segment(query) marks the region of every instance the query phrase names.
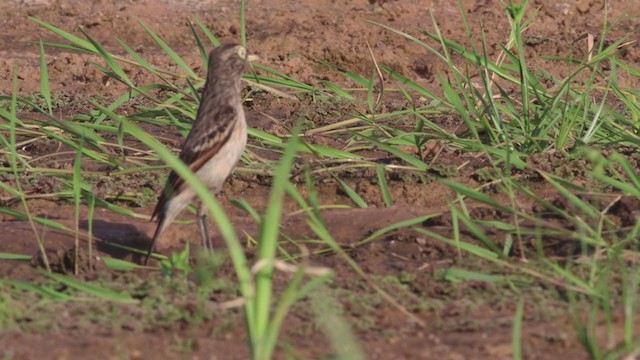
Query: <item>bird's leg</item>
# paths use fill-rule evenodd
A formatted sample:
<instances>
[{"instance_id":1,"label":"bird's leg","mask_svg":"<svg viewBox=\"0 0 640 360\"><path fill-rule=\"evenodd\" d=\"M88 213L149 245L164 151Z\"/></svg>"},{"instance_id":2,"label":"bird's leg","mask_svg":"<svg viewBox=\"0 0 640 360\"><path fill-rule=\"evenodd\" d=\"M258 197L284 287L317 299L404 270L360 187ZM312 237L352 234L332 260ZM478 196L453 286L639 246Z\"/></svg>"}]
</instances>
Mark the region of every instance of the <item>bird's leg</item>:
<instances>
[{"instance_id":1,"label":"bird's leg","mask_svg":"<svg viewBox=\"0 0 640 360\"><path fill-rule=\"evenodd\" d=\"M208 230L206 222L207 215L207 211L202 203L198 208L198 223L201 235L202 247L206 250L204 251L213 252L213 246L210 236L209 238Z\"/></svg>"}]
</instances>

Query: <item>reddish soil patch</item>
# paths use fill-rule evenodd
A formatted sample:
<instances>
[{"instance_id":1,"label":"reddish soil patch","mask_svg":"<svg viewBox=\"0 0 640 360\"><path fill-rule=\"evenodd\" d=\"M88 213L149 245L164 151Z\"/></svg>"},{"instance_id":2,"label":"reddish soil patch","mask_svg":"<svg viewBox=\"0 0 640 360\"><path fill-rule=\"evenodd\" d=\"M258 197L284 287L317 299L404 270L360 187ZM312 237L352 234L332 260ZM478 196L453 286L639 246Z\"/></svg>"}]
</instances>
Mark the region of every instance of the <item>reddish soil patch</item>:
<instances>
[{"instance_id":1,"label":"reddish soil patch","mask_svg":"<svg viewBox=\"0 0 640 360\"><path fill-rule=\"evenodd\" d=\"M452 284L441 282L443 270L473 261L441 243L410 231L396 232L363 246L351 246L387 225L418 216L445 212L452 192L437 182L410 181L401 176L389 180L395 207L386 209L372 173L360 173L347 180L372 207L359 210L328 210L322 214L334 237L368 274L382 280L397 279L384 288L401 296L401 304L425 324L421 327L364 288L361 278L336 255L313 255L312 262L336 269L335 289L350 289L356 296L339 298L348 310L347 319L352 323L366 353L372 358L441 359L511 359L511 328L516 298L503 296L501 288L478 283ZM320 64L322 60L360 74L369 74L373 68L364 40L370 43L377 60L436 92L436 75L447 71L444 64L415 44L365 21L372 20L417 36L416 28L433 31L430 10L446 37L465 43L466 34L456 2L446 0L420 1L388 1L340 0L327 2L259 0L249 2L247 9L248 49L261 57L263 63L311 85L326 79L347 85L343 77ZM0 4L0 20L4 26L0 39L0 94L10 94L13 67L18 63L21 95L39 91L39 48L27 42L35 40L60 41L55 36L26 19L29 15L74 33L80 25L98 41L117 52L116 36L143 54L150 63L178 70L157 48L137 22L141 19L202 75L198 54L186 21L197 16L223 41L238 41L238 1L143 1L5 1ZM215 332L213 320L191 328L182 324L134 331L124 326L114 330L101 323L37 334L0 332L0 354L17 359L110 357L149 358L248 358L241 318L236 310L217 315L216 321L228 316L232 324L227 331ZM536 0L530 6L541 9L527 34L530 43L526 50L532 68L551 68L541 55L567 55L568 47L577 53L585 51L582 34L600 35L604 12L600 1L566 1ZM62 50L46 49L51 90L69 102L59 110L68 117L87 110L86 97L114 98L126 89L121 85L109 83L90 63L95 58ZM584 359L587 355L576 339L571 322L543 304L526 303L523 347L526 358ZM99 209L95 216L94 230L99 254L137 261L135 257L109 245L115 243L144 247L154 224ZM243 198L258 210L264 208L269 187L268 181L239 172L226 186L220 198L239 234L256 235L255 221L229 203L230 199ZM296 348L302 358L326 357L329 347L306 303L298 304L284 325L283 342ZM510 34L500 2L462 0L462 5L478 38L482 22L491 57ZM264 112L289 123L300 113L314 114L314 104L281 100L258 94L247 114L251 125L271 133L283 130L260 115ZM34 254L37 249L29 223L1 215L0 252ZM629 2L612 2L608 17L618 20L607 36L613 41L636 30L640 9ZM64 202L30 200L31 213L54 219L73 228L73 207ZM438 162L444 167L469 162L456 179L477 186L476 170L484 166L481 159L445 151ZM160 245L161 252L179 248L184 241L197 242L196 225L174 225ZM348 198L332 180L318 184L321 204L351 204ZM28 265L0 262L0 277L27 280L41 277ZM283 219L284 233L300 241L310 234L302 215L291 214ZM47 229L47 245L54 251L73 247L74 236ZM638 203L627 199L619 203L621 225L638 213ZM627 47L621 58L630 63L640 63L640 43ZM427 224L433 231L447 233L451 224L444 215ZM134 178L129 185L160 189L157 173L143 183ZM129 75L138 85L148 82L149 74L134 68ZM348 117L350 112L338 110L319 121L329 123ZM46 193L50 185L45 177L35 185L36 193ZM33 155L55 151L44 144L33 147ZM561 77L570 70L553 65L554 75ZM292 354L284 344L278 351L279 359ZM158 131L158 135L178 140L174 131ZM132 209L141 214L150 214L151 206ZM386 100L387 109L395 108L394 98ZM287 212L298 210L291 204L287 204ZM228 263L222 272L232 274ZM188 350L179 348L189 339ZM364 304L355 298L362 293Z\"/></svg>"}]
</instances>

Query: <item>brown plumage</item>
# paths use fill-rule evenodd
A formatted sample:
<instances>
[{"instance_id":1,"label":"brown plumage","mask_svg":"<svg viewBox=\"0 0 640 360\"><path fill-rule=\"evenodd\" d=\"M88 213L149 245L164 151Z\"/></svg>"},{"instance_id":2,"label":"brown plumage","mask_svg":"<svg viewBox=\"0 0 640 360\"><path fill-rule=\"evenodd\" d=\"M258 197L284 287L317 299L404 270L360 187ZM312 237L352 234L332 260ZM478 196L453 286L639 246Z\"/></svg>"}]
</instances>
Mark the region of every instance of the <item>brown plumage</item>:
<instances>
[{"instance_id":1,"label":"brown plumage","mask_svg":"<svg viewBox=\"0 0 640 360\"><path fill-rule=\"evenodd\" d=\"M246 66L248 58L245 48L239 45L229 44L216 48L209 54L208 73L196 119L184 143L179 157L214 194L218 192L238 161L246 144L247 134L241 94L241 76ZM171 171L152 215L152 220L157 220L158 224L144 262L146 264L155 247L158 238L175 218L195 197L195 193L176 172ZM199 223L203 246L210 251L212 246L206 230L204 210L200 205L199 212Z\"/></svg>"}]
</instances>

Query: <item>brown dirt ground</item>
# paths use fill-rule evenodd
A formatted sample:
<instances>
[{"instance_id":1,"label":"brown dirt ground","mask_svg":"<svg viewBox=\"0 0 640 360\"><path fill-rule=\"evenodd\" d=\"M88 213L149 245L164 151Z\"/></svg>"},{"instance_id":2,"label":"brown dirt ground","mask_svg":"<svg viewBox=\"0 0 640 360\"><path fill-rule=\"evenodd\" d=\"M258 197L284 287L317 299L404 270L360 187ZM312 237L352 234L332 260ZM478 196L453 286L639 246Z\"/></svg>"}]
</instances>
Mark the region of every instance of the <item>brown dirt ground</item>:
<instances>
[{"instance_id":1,"label":"brown dirt ground","mask_svg":"<svg viewBox=\"0 0 640 360\"><path fill-rule=\"evenodd\" d=\"M350 254L367 273L381 277L414 274L404 303L426 326L419 326L384 301L372 305L360 314L356 301L343 300L343 306L351 307L352 321L366 323L354 327L364 349L371 358L444 359L511 359L511 324L515 306L512 298L501 299L500 290L477 283L446 286L441 283L441 270L469 261L439 242L405 230L368 245L351 249ZM375 4L361 0L305 1L259 0L247 2L248 48L268 65L310 85L324 79L344 83L344 79L319 64L320 59L360 74L369 74L373 68L364 42L367 38L379 62L387 65L437 92L437 74L445 72L444 64L414 44L364 21L373 20L416 35L417 28L432 30L430 11L438 22L443 35L463 43L466 35L455 0L381 1ZM149 62L168 68L174 65L156 49L137 22L141 20L152 28L200 74L199 57L186 21L197 16L224 42L239 39L238 2L230 0L143 0L78 2L71 0L1 1L0 6L0 94L9 94L13 69L18 64L21 95L39 91L39 50L30 40L59 41L55 36L26 19L30 15L74 33L79 25L113 51L117 51L116 36L143 54ZM142 331L105 331L101 324L51 333L0 333L0 354L16 359L55 358L193 358L242 359L248 357L239 313L228 311L236 327L222 335L210 336L212 324L203 324L195 329L179 325ZM339 243L349 245L392 223L422 215L445 211L452 193L437 182L406 181L402 176L390 182L395 207L385 208L379 189L370 182L371 174L362 173L348 180L371 206L368 210L327 210L323 217ZM600 0L564 1L534 0L529 7L540 9L528 33L530 43L527 49L531 67L549 69L557 76L567 75L568 70L551 64L540 55L566 55L586 51L581 35L601 33L604 12ZM89 97L113 98L126 90L121 85L108 83L90 64L90 56L48 48L47 61L52 92L69 100L60 112L70 117L88 109L82 99ZM588 355L576 341L570 319L554 317L553 309L539 310L545 305L526 304L523 347L526 358L584 359ZM112 242L144 246L154 225L99 209L94 227L100 253L137 260L107 245ZM243 198L258 210L265 205L268 182L239 173L228 183L220 197L239 233L256 234L253 220L229 203L230 199ZM282 341L293 345L305 359L326 356L328 344L303 302L287 318ZM497 0L461 0L475 33L483 22L487 44L503 43L509 34L505 15ZM283 131L259 115L265 113L287 121L302 112L314 113L313 104L287 102L266 96L256 98L248 114L250 125L272 132ZM36 253L35 242L29 224L1 214L0 252ZM608 18L616 20L609 36L613 41L637 29L640 7L629 2L612 2ZM46 200L31 201L32 212L73 226L73 206ZM312 261L336 269L338 287L362 290L361 280L336 256L319 256ZM483 160L444 152L439 161L444 167L470 162L456 179L476 186L475 170L483 167ZM174 225L159 250L166 251L198 237L194 225ZM38 278L27 264L0 263L1 278L29 279ZM319 185L322 204L349 204L349 200L330 180ZM301 240L309 231L302 216L293 214L284 218L284 233ZM63 249L73 245L73 236L48 230L47 241ZM640 44L628 47L622 58L631 63L640 63ZM173 348L184 338L195 339L195 345L187 355ZM133 69L129 76L141 85L149 81L147 73ZM444 217L429 224L434 231L446 232L449 225ZM625 213L638 212L638 204L630 201ZM34 155L52 151L45 146L33 149ZM349 116L344 114L322 120L327 123ZM135 208L140 214L150 214L151 207ZM472 295L487 292L477 304ZM46 190L47 184L44 178L37 186ZM277 356L284 359L286 352L281 347ZM178 139L170 130L162 135ZM492 44L489 56L500 49ZM393 99L388 99L388 109L394 109Z\"/></svg>"}]
</instances>

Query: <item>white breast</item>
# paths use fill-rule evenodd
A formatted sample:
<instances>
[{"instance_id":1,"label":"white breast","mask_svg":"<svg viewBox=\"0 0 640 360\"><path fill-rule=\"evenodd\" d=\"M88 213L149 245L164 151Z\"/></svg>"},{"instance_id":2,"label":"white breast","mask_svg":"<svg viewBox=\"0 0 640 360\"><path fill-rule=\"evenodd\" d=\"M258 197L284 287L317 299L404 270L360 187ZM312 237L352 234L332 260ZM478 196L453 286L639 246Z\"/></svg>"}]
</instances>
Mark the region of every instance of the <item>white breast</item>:
<instances>
[{"instance_id":1,"label":"white breast","mask_svg":"<svg viewBox=\"0 0 640 360\"><path fill-rule=\"evenodd\" d=\"M238 120L234 129L226 144L221 148L219 152L200 168L197 172L198 176L213 193L217 193L222 186L226 178L230 175L241 156L245 148L247 141L247 126L243 112L240 112Z\"/></svg>"}]
</instances>

